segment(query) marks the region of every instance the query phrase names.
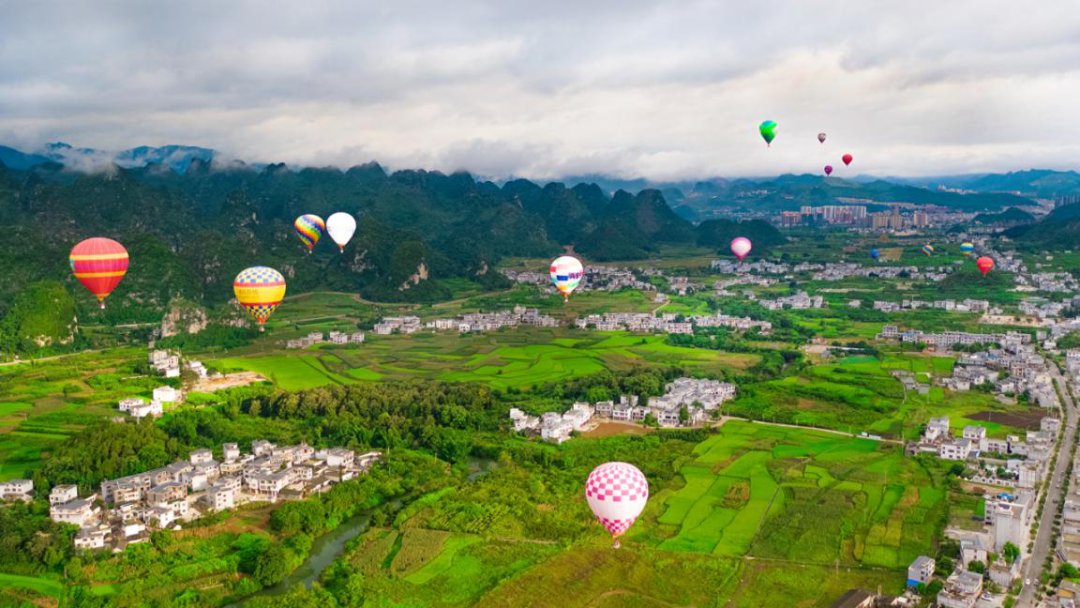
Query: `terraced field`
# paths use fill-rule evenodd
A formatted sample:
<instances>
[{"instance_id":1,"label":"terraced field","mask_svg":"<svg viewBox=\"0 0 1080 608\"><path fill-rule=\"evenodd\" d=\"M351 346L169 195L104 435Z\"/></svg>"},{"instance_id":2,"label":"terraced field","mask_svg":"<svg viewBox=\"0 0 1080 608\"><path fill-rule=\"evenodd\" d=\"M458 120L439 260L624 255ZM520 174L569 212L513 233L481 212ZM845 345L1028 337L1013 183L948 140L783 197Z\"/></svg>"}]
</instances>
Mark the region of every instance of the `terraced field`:
<instances>
[{"instance_id":1,"label":"terraced field","mask_svg":"<svg viewBox=\"0 0 1080 608\"><path fill-rule=\"evenodd\" d=\"M232 357L214 360L213 364L220 369L240 369L254 371L275 380L285 389L300 389L329 384L392 379L429 379L449 381L481 382L496 388L521 388L610 369L620 369L635 365L679 365L713 373L745 368L758 362L759 356L671 346L665 344L663 336L631 335L625 332L592 332L563 329L515 328L491 333L463 335L442 333L425 333L409 335L372 336L366 344L351 346L326 346L293 354L278 353L245 357Z\"/></svg>"},{"instance_id":2,"label":"terraced field","mask_svg":"<svg viewBox=\"0 0 1080 608\"><path fill-rule=\"evenodd\" d=\"M152 389L165 383L162 378L146 376L138 367L146 352L140 349L115 349L107 352L82 354L55 360L0 367L0 480L28 477L53 446L67 439L93 422L116 415L116 402L124 397L139 396L149 399Z\"/></svg>"}]
</instances>

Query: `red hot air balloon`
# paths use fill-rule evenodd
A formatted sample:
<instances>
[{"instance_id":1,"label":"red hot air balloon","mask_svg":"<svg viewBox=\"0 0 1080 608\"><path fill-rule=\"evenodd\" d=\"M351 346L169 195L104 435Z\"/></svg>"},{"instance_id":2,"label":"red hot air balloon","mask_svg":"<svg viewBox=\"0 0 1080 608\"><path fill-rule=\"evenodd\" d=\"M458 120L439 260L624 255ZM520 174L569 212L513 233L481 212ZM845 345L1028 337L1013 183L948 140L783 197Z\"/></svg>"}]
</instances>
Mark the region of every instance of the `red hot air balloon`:
<instances>
[{"instance_id":1,"label":"red hot air balloon","mask_svg":"<svg viewBox=\"0 0 1080 608\"><path fill-rule=\"evenodd\" d=\"M846 165L850 165L854 157L850 154L846 154L842 156L842 160L845 164Z\"/></svg>"},{"instance_id":2,"label":"red hot air balloon","mask_svg":"<svg viewBox=\"0 0 1080 608\"><path fill-rule=\"evenodd\" d=\"M824 167L824 171L827 176L832 174L833 168L831 165L827 165Z\"/></svg>"},{"instance_id":3,"label":"red hot air balloon","mask_svg":"<svg viewBox=\"0 0 1080 608\"><path fill-rule=\"evenodd\" d=\"M984 276L993 268L995 264L993 258L986 256L978 258L976 264L978 268Z\"/></svg>"},{"instance_id":4,"label":"red hot air balloon","mask_svg":"<svg viewBox=\"0 0 1080 608\"><path fill-rule=\"evenodd\" d=\"M72 271L85 288L96 296L104 309L104 300L115 288L123 278L128 268L129 258L127 250L119 243L107 238L90 238L79 243L71 250L69 258Z\"/></svg>"}]
</instances>

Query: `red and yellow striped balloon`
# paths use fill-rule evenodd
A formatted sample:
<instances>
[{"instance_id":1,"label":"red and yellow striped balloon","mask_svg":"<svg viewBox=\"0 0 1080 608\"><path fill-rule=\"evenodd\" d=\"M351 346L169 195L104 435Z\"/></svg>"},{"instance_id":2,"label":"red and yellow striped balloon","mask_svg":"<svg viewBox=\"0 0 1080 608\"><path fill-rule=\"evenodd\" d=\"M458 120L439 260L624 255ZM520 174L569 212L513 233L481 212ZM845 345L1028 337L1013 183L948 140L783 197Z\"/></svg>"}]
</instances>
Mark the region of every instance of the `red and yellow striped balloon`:
<instances>
[{"instance_id":1,"label":"red and yellow striped balloon","mask_svg":"<svg viewBox=\"0 0 1080 608\"><path fill-rule=\"evenodd\" d=\"M95 295L101 303L101 308L104 308L104 300L115 288L123 278L129 266L129 254L120 243L107 238L90 238L79 243L70 252L70 263L72 271L85 288Z\"/></svg>"}]
</instances>

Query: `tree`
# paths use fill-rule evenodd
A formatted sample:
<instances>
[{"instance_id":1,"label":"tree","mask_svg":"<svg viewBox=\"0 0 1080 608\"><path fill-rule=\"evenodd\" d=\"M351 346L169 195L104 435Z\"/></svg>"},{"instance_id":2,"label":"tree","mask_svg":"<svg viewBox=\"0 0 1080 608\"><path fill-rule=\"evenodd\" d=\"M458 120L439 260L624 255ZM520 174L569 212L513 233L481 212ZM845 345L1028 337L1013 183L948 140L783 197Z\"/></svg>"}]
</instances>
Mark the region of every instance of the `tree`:
<instances>
[{"instance_id":1,"label":"tree","mask_svg":"<svg viewBox=\"0 0 1080 608\"><path fill-rule=\"evenodd\" d=\"M1066 562L1061 564L1058 570L1057 575L1058 580L1065 579L1071 579L1079 577L1080 573L1071 563Z\"/></svg>"},{"instance_id":2,"label":"tree","mask_svg":"<svg viewBox=\"0 0 1080 608\"><path fill-rule=\"evenodd\" d=\"M940 580L934 579L936 580L931 581L927 587L927 594L932 596L936 596L942 589L944 585Z\"/></svg>"},{"instance_id":3,"label":"tree","mask_svg":"<svg viewBox=\"0 0 1080 608\"><path fill-rule=\"evenodd\" d=\"M977 560L973 560L968 563L968 570L980 574L985 574L986 570L986 565L981 561Z\"/></svg>"},{"instance_id":4,"label":"tree","mask_svg":"<svg viewBox=\"0 0 1080 608\"><path fill-rule=\"evenodd\" d=\"M290 557L285 549L278 544L272 543L267 545L256 560L253 576L262 586L268 586L278 583L286 577L290 570Z\"/></svg>"},{"instance_id":5,"label":"tree","mask_svg":"<svg viewBox=\"0 0 1080 608\"><path fill-rule=\"evenodd\" d=\"M936 561L935 574L939 576L947 576L952 573L954 566L953 560L947 557L942 556Z\"/></svg>"},{"instance_id":6,"label":"tree","mask_svg":"<svg viewBox=\"0 0 1080 608\"><path fill-rule=\"evenodd\" d=\"M1020 549L1012 542L1007 542L1004 546L1002 551L1007 563L1012 564L1020 557Z\"/></svg>"}]
</instances>

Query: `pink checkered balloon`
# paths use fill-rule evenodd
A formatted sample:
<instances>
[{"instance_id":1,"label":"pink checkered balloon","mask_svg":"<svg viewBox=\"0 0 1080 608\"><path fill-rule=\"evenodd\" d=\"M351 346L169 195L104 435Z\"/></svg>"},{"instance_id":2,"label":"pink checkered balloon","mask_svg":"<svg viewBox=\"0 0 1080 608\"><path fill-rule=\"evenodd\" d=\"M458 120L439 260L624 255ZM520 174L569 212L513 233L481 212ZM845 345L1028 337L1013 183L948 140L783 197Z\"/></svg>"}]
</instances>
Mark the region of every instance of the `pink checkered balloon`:
<instances>
[{"instance_id":1,"label":"pink checkered balloon","mask_svg":"<svg viewBox=\"0 0 1080 608\"><path fill-rule=\"evenodd\" d=\"M644 509L649 493L648 482L640 470L631 464L620 462L610 462L598 466L589 474L586 484L586 499L593 512L612 536L616 539L627 531Z\"/></svg>"}]
</instances>

